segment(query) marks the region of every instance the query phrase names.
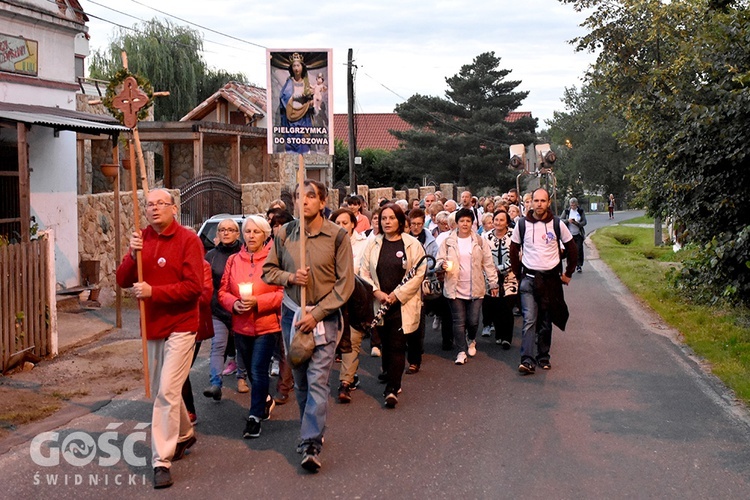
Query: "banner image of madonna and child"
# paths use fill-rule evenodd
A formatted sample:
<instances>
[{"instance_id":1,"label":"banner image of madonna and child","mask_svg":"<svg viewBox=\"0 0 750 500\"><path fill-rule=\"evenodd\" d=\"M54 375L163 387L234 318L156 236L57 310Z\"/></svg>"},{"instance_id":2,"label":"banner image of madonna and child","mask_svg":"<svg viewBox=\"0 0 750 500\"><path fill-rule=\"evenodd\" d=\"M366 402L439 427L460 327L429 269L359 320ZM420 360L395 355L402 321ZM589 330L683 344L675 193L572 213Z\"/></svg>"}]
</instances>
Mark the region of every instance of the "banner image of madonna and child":
<instances>
[{"instance_id":1,"label":"banner image of madonna and child","mask_svg":"<svg viewBox=\"0 0 750 500\"><path fill-rule=\"evenodd\" d=\"M267 86L268 154L288 153L299 154L334 154L331 82L332 84L331 49L268 49Z\"/></svg>"}]
</instances>

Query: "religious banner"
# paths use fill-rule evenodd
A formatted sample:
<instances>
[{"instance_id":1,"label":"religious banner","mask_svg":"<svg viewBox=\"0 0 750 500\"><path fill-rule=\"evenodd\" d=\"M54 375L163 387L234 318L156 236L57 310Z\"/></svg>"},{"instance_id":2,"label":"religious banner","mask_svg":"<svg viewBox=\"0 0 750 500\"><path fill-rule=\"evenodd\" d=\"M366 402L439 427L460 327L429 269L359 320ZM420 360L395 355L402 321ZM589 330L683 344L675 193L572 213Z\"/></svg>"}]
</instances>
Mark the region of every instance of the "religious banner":
<instances>
[{"instance_id":1,"label":"religious banner","mask_svg":"<svg viewBox=\"0 0 750 500\"><path fill-rule=\"evenodd\" d=\"M0 71L3 71L27 75L37 76L38 70L38 42L4 34L0 34Z\"/></svg>"},{"instance_id":2,"label":"religious banner","mask_svg":"<svg viewBox=\"0 0 750 500\"><path fill-rule=\"evenodd\" d=\"M268 49L267 54L268 61L267 72L267 107L268 153L319 154L334 155L333 133L331 49Z\"/></svg>"}]
</instances>

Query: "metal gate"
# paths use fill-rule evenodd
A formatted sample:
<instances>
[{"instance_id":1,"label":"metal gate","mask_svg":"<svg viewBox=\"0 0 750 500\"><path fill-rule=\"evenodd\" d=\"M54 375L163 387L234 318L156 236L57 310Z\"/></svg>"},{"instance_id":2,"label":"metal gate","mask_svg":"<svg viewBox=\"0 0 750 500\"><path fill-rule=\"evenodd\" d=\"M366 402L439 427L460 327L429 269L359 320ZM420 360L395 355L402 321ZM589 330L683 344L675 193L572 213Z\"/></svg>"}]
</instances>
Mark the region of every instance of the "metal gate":
<instances>
[{"instance_id":1,"label":"metal gate","mask_svg":"<svg viewBox=\"0 0 750 500\"><path fill-rule=\"evenodd\" d=\"M188 227L192 227L197 230L204 221L214 215L223 213L234 214L242 214L242 188L224 175L208 174L193 179L179 187L181 200L181 225Z\"/></svg>"}]
</instances>

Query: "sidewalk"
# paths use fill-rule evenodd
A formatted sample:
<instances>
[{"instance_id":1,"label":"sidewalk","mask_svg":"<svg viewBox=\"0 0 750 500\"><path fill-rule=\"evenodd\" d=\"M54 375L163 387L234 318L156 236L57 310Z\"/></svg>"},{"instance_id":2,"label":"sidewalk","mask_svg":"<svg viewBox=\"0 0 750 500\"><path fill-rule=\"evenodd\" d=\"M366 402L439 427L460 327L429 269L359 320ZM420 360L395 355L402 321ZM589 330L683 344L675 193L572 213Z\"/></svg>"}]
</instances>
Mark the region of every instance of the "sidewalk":
<instances>
[{"instance_id":1,"label":"sidewalk","mask_svg":"<svg viewBox=\"0 0 750 500\"><path fill-rule=\"evenodd\" d=\"M75 347L82 346L97 340L106 334L116 329L116 313L115 306L95 309L58 310L58 349L61 354ZM139 310L131 308L122 308L122 331L131 330L137 334L139 327Z\"/></svg>"}]
</instances>

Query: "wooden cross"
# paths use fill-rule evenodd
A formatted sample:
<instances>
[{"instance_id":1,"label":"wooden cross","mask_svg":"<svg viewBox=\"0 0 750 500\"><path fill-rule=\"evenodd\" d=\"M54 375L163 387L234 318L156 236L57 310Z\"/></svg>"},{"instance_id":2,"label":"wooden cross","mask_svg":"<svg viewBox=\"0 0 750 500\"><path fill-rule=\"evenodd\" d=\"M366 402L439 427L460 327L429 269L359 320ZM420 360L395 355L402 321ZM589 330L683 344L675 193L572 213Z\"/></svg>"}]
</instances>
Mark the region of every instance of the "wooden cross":
<instances>
[{"instance_id":1,"label":"wooden cross","mask_svg":"<svg viewBox=\"0 0 750 500\"><path fill-rule=\"evenodd\" d=\"M122 91L113 98L113 106L124 114L124 125L129 128L133 129L137 127L139 111L148 104L149 100L148 95L143 92L139 87L135 77L129 76L124 80Z\"/></svg>"}]
</instances>

